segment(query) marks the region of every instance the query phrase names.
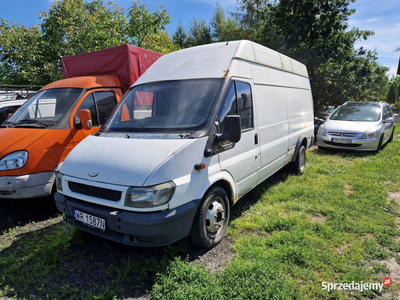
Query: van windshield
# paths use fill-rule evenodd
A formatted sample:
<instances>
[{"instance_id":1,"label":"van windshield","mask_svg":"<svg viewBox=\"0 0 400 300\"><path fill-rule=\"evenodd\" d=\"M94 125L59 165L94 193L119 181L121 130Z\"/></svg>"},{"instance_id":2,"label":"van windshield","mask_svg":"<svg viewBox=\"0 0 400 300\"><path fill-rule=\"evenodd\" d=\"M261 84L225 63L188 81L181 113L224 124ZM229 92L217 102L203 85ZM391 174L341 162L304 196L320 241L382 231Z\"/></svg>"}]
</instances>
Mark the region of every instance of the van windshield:
<instances>
[{"instance_id":1,"label":"van windshield","mask_svg":"<svg viewBox=\"0 0 400 300\"><path fill-rule=\"evenodd\" d=\"M56 124L76 100L84 89L76 88L60 88L58 89L50 89L39 92L30 99L7 121L2 125L8 125L14 127L50 128Z\"/></svg>"},{"instance_id":2,"label":"van windshield","mask_svg":"<svg viewBox=\"0 0 400 300\"><path fill-rule=\"evenodd\" d=\"M206 122L223 81L222 79L197 79L195 80L182 80L152 83L138 86L132 89L119 104L110 121L106 126L104 130L107 132L146 132L169 131L192 131L201 126Z\"/></svg>"}]
</instances>

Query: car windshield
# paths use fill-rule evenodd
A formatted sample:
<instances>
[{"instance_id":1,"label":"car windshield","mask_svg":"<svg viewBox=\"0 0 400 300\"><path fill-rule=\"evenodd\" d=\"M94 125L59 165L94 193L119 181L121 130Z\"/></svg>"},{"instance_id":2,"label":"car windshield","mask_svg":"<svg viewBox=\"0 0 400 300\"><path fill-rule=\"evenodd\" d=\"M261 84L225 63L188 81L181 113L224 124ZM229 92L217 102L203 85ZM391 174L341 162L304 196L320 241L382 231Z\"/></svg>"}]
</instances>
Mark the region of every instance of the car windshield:
<instances>
[{"instance_id":1,"label":"car windshield","mask_svg":"<svg viewBox=\"0 0 400 300\"><path fill-rule=\"evenodd\" d=\"M381 111L380 107L376 105L354 104L352 105L345 105L339 108L331 115L330 120L349 121L375 122L380 120L381 115Z\"/></svg>"},{"instance_id":2,"label":"car windshield","mask_svg":"<svg viewBox=\"0 0 400 300\"><path fill-rule=\"evenodd\" d=\"M137 86L128 93L115 110L111 119L104 129L107 132L137 132L178 131L192 131L206 122L223 80L221 79L201 79L199 80L183 80L159 82Z\"/></svg>"},{"instance_id":3,"label":"car windshield","mask_svg":"<svg viewBox=\"0 0 400 300\"><path fill-rule=\"evenodd\" d=\"M78 88L61 88L59 89L50 89L39 92L30 99L7 121L2 125L8 125L18 127L48 128L55 125L76 100L83 90Z\"/></svg>"}]
</instances>

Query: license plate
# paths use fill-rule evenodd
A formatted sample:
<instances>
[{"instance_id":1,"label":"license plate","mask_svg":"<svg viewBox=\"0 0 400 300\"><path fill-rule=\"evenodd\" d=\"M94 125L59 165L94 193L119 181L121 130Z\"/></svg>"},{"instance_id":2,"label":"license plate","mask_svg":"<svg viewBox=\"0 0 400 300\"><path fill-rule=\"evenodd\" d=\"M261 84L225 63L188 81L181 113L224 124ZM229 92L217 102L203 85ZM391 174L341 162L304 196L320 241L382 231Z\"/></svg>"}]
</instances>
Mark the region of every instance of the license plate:
<instances>
[{"instance_id":1,"label":"license plate","mask_svg":"<svg viewBox=\"0 0 400 300\"><path fill-rule=\"evenodd\" d=\"M105 229L105 219L100 218L77 210L73 210L73 218L87 225L100 229L104 231Z\"/></svg>"},{"instance_id":2,"label":"license plate","mask_svg":"<svg viewBox=\"0 0 400 300\"><path fill-rule=\"evenodd\" d=\"M352 140L350 139L334 138L333 137L331 141L335 143L351 144L352 142Z\"/></svg>"}]
</instances>

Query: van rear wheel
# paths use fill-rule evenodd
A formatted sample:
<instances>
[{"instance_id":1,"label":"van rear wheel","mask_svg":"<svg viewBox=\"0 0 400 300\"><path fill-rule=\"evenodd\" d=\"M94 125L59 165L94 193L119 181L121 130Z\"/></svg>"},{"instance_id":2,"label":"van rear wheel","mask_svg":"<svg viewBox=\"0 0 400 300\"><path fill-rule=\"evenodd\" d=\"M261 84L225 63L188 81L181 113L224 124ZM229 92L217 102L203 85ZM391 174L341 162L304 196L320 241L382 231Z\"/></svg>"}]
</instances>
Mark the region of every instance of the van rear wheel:
<instances>
[{"instance_id":1,"label":"van rear wheel","mask_svg":"<svg viewBox=\"0 0 400 300\"><path fill-rule=\"evenodd\" d=\"M295 161L291 162L291 165L290 165L292 172L296 174L297 175L301 175L303 174L305 170L306 160L306 150L304 145L302 145L299 150L296 158Z\"/></svg>"},{"instance_id":2,"label":"van rear wheel","mask_svg":"<svg viewBox=\"0 0 400 300\"><path fill-rule=\"evenodd\" d=\"M200 206L196 214L190 234L192 241L198 246L204 248L211 248L218 244L222 240L226 233L230 214L230 207L228 197L224 189L220 187L216 186L207 191L207 192L204 196Z\"/></svg>"}]
</instances>

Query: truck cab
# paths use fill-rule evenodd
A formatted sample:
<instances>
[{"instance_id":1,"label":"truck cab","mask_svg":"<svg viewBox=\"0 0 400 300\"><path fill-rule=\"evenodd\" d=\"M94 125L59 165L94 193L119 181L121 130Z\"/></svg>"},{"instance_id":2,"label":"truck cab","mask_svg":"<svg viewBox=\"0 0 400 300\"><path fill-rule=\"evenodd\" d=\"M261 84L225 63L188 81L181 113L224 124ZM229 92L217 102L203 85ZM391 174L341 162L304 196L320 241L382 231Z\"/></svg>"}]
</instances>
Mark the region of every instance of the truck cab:
<instances>
[{"instance_id":1,"label":"truck cab","mask_svg":"<svg viewBox=\"0 0 400 300\"><path fill-rule=\"evenodd\" d=\"M53 189L55 176L69 152L86 137L94 133L105 123L114 107L123 95L120 80L115 76L102 75L104 76L86 76L64 79L49 84L44 87L24 104L16 113L1 125L0 132L0 198L10 198L14 199L39 197L50 195ZM83 131L78 111L85 108L90 111L92 122L92 129Z\"/></svg>"}]
</instances>

